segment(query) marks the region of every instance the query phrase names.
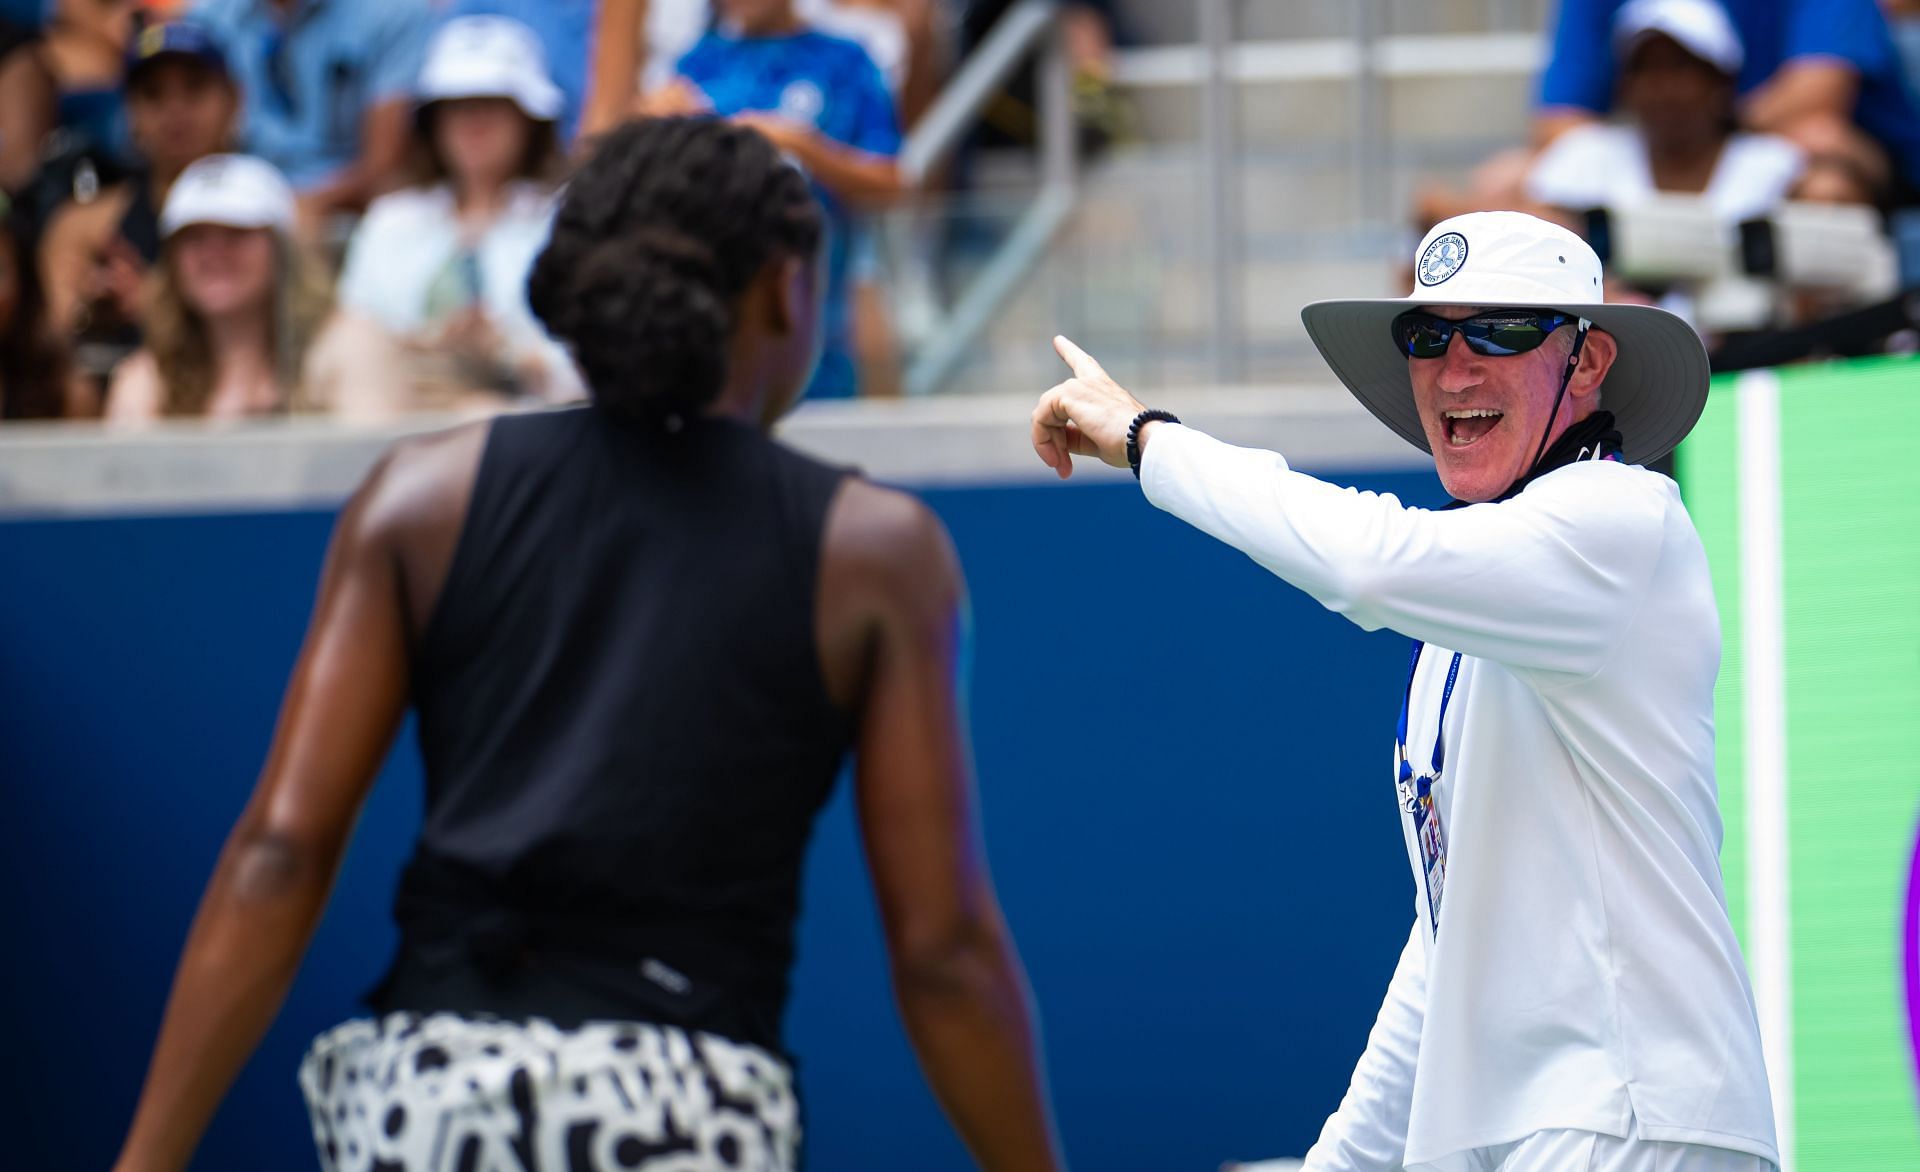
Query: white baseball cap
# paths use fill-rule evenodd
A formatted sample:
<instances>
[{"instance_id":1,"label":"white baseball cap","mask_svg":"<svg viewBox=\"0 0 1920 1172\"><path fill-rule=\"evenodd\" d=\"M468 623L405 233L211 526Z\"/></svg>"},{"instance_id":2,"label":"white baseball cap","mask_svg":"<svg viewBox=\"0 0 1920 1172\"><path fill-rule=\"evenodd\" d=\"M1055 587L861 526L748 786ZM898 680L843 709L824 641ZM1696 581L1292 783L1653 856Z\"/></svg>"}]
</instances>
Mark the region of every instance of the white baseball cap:
<instances>
[{"instance_id":1,"label":"white baseball cap","mask_svg":"<svg viewBox=\"0 0 1920 1172\"><path fill-rule=\"evenodd\" d=\"M272 228L290 237L295 227L296 204L293 189L279 170L264 160L249 155L222 154L203 157L183 170L171 188L161 212L160 227L163 239L192 224L214 224L238 228Z\"/></svg>"},{"instance_id":2,"label":"white baseball cap","mask_svg":"<svg viewBox=\"0 0 1920 1172\"><path fill-rule=\"evenodd\" d=\"M1742 41L1725 10L1714 0L1629 0L1616 14L1613 33L1616 59L1624 63L1637 43L1646 36L1657 34L1668 36L1694 56L1709 63L1728 76L1737 77L1745 60Z\"/></svg>"},{"instance_id":3,"label":"white baseball cap","mask_svg":"<svg viewBox=\"0 0 1920 1172\"><path fill-rule=\"evenodd\" d=\"M1516 211L1471 213L1443 221L1428 232L1415 255L1415 288L1407 298L1321 300L1301 310L1306 330L1335 374L1378 419L1422 451L1431 451L1414 399L1407 357L1392 338L1391 324L1401 313L1426 305L1554 309L1582 318L1617 339L1618 354L1603 383L1601 407L1615 415L1629 463L1648 463L1671 451L1697 422L1706 402L1711 367L1699 336L1682 318L1652 306L1605 303L1601 262L1585 240L1558 225Z\"/></svg>"},{"instance_id":4,"label":"white baseball cap","mask_svg":"<svg viewBox=\"0 0 1920 1172\"><path fill-rule=\"evenodd\" d=\"M529 118L552 122L562 111L565 96L548 74L544 49L537 35L527 25L507 17L478 15L451 18L434 34L415 88L416 101L423 106L437 101L490 97L510 98Z\"/></svg>"}]
</instances>

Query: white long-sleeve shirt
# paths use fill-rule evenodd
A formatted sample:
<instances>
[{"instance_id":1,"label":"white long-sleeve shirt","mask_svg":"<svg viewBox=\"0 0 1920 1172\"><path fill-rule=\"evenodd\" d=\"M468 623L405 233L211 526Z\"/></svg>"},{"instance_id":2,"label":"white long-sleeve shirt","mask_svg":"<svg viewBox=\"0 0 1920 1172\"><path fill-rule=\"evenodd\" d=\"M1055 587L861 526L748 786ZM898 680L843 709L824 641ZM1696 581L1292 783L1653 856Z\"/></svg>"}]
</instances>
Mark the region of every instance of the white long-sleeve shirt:
<instances>
[{"instance_id":1,"label":"white long-sleeve shirt","mask_svg":"<svg viewBox=\"0 0 1920 1172\"><path fill-rule=\"evenodd\" d=\"M1713 692L1721 639L1704 550L1670 479L1613 461L1574 463L1539 478L1511 500L1440 512L1408 507L1391 496L1343 489L1291 470L1281 455L1230 446L1186 427L1158 425L1147 447L1140 478L1151 502L1232 546L1366 630L1390 628L1427 644L1410 690L1408 751L1417 771L1429 766L1452 652L1464 653L1446 718L1446 764L1431 794L1444 839L1444 878L1432 900L1412 812L1400 805L1417 887L1416 922L1349 1090L1306 1161L1311 1172L1410 1168L1555 1128L1625 1135L1746 1151L1777 1162L1769 1093L1750 985L1726 908L1718 858L1722 834L1713 775ZM1382 771L1381 800L1399 801L1393 775Z\"/></svg>"}]
</instances>

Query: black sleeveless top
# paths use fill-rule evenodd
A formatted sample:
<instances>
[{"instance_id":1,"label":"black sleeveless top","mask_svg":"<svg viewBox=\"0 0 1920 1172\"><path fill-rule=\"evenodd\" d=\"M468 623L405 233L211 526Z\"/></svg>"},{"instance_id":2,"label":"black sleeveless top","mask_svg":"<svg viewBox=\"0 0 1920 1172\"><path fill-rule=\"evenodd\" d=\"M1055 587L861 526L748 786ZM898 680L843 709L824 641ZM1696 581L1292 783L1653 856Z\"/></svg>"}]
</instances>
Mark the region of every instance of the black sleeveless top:
<instances>
[{"instance_id":1,"label":"black sleeveless top","mask_svg":"<svg viewBox=\"0 0 1920 1172\"><path fill-rule=\"evenodd\" d=\"M589 407L494 420L446 584L414 656L413 693L427 786L424 831L395 899L402 944L392 971L369 999L375 1009L546 1018L566 1028L589 1019L642 1020L707 1030L779 1051L805 847L851 741L853 722L826 694L814 635L818 566L827 508L845 473L797 454L742 423L700 418L673 432Z\"/></svg>"}]
</instances>

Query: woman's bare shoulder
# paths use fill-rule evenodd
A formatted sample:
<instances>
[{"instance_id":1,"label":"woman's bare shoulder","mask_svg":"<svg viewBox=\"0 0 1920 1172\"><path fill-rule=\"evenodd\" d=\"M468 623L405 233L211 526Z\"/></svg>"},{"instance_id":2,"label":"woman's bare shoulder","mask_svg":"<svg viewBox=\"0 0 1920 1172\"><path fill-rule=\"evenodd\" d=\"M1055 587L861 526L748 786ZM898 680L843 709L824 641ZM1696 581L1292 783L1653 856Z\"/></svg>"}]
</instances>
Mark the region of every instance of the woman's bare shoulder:
<instances>
[{"instance_id":1,"label":"woman's bare shoulder","mask_svg":"<svg viewBox=\"0 0 1920 1172\"><path fill-rule=\"evenodd\" d=\"M861 477L848 477L837 495L828 518L824 552L830 564L837 564L842 572L865 580L883 594L902 602L928 603L948 608L962 589L960 563L945 524L924 501L910 493L876 484Z\"/></svg>"},{"instance_id":2,"label":"woman's bare shoulder","mask_svg":"<svg viewBox=\"0 0 1920 1172\"><path fill-rule=\"evenodd\" d=\"M464 514L492 421L481 420L438 431L406 437L395 442L370 473L361 491L366 498L369 525L398 537L423 527L437 528L451 521L455 525Z\"/></svg>"}]
</instances>

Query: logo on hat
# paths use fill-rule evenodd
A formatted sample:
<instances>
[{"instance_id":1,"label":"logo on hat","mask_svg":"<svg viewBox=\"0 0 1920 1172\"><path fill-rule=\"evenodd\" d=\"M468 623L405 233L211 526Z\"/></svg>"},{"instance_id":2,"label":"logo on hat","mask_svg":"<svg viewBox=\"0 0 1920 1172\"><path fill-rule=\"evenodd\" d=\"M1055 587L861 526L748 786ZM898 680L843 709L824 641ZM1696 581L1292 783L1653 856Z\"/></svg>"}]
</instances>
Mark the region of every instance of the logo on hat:
<instances>
[{"instance_id":1,"label":"logo on hat","mask_svg":"<svg viewBox=\"0 0 1920 1172\"><path fill-rule=\"evenodd\" d=\"M1456 274L1463 266L1468 254L1468 244L1466 238L1458 232L1449 232L1432 241L1420 256L1416 270L1419 283L1426 286L1438 285Z\"/></svg>"}]
</instances>

